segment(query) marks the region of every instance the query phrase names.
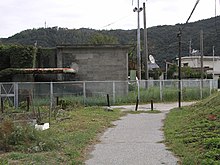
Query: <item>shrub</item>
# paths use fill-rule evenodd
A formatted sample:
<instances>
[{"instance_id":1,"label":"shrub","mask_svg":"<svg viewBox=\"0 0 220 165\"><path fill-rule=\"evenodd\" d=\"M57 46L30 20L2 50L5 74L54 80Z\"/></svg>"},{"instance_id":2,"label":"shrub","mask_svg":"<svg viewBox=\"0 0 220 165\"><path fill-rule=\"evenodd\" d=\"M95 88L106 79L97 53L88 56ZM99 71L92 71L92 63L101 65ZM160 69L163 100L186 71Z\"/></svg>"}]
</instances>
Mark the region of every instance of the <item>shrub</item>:
<instances>
[{"instance_id":1,"label":"shrub","mask_svg":"<svg viewBox=\"0 0 220 165\"><path fill-rule=\"evenodd\" d=\"M39 137L36 130L34 128L27 124L24 125L18 124L15 125L10 119L4 119L0 126L0 149L7 152L11 150L27 150L28 147L39 138Z\"/></svg>"}]
</instances>

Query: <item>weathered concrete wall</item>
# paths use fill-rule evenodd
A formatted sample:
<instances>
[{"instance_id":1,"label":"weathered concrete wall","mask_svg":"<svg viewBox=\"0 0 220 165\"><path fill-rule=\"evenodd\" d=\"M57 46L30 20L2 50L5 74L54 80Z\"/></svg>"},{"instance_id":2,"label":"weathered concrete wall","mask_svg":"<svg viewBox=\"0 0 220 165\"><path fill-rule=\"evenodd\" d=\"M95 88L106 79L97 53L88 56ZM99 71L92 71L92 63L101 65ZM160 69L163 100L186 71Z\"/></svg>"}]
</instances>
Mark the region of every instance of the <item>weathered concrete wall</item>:
<instances>
[{"instance_id":1,"label":"weathered concrete wall","mask_svg":"<svg viewBox=\"0 0 220 165\"><path fill-rule=\"evenodd\" d=\"M78 70L77 77L78 75L78 80L83 81L126 81L128 77L128 52L129 48L128 46L110 45L104 45L96 46L89 45L85 46L57 46L57 67L65 67L78 66ZM102 91L102 94L112 93L112 90L109 91L105 89L113 88L111 83L110 87L106 86L106 83L101 83L95 82L93 83L87 83L86 88L91 95L96 94L96 95ZM124 83L117 86L117 93L124 96L128 91L128 83ZM58 75L58 80L69 80L62 75Z\"/></svg>"},{"instance_id":2,"label":"weathered concrete wall","mask_svg":"<svg viewBox=\"0 0 220 165\"><path fill-rule=\"evenodd\" d=\"M79 80L84 81L105 81L116 80L123 81L127 80L128 72L128 46L105 45L103 46L58 46L57 49L57 67L69 67L73 64L77 64L79 68L78 74L79 78ZM58 79L61 79L60 75Z\"/></svg>"}]
</instances>

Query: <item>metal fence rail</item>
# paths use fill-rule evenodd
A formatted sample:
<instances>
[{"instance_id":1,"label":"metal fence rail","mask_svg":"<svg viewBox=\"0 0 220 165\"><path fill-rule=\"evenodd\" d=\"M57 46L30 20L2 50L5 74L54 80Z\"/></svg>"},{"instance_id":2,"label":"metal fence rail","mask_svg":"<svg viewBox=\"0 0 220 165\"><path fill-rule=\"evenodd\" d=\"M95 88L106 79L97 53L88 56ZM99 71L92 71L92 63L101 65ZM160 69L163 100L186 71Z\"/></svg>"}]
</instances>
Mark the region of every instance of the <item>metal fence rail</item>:
<instances>
[{"instance_id":1,"label":"metal fence rail","mask_svg":"<svg viewBox=\"0 0 220 165\"><path fill-rule=\"evenodd\" d=\"M56 105L57 100L64 99L69 99L73 102L77 102L86 105L106 105L106 97L108 93L110 100L111 104L134 103L136 99L137 95L137 84L140 83L140 102L148 102L152 99L158 101L169 101L169 97L173 97L177 98L178 88L179 80L142 80L138 82L136 81L82 81L60 82L22 82L4 83L0 83L0 93L1 105L6 103L16 107L16 108L20 106L24 101L30 100L32 105L38 106L39 105L46 105L52 108ZM217 89L218 84L217 80L208 79L203 81L199 80L181 80L181 88L182 98L186 100L193 95L198 99L205 97L211 94L213 90Z\"/></svg>"}]
</instances>

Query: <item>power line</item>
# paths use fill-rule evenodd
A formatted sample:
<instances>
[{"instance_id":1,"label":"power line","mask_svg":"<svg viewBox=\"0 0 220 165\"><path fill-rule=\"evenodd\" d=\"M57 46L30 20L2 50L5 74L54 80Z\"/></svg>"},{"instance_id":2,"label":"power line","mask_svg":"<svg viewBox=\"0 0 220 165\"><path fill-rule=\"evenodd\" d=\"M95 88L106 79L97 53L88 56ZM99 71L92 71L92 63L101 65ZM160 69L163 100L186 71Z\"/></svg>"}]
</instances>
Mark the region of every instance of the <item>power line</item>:
<instances>
[{"instance_id":1,"label":"power line","mask_svg":"<svg viewBox=\"0 0 220 165\"><path fill-rule=\"evenodd\" d=\"M193 10L192 10L190 15L185 24L187 24L189 21L194 11L198 4L200 0L197 0L195 5L194 6Z\"/></svg>"},{"instance_id":2,"label":"power line","mask_svg":"<svg viewBox=\"0 0 220 165\"><path fill-rule=\"evenodd\" d=\"M126 18L130 16L131 14L128 15L123 17L122 17L119 19L104 26L101 28L105 28L110 26Z\"/></svg>"}]
</instances>

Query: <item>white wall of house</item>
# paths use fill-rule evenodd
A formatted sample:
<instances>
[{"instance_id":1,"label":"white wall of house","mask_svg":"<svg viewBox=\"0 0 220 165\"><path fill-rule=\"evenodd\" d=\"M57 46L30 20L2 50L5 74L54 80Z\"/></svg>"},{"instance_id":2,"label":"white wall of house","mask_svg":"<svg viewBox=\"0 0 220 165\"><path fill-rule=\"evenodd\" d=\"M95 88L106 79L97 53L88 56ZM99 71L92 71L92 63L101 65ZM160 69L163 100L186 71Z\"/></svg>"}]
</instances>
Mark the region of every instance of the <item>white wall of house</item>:
<instances>
[{"instance_id":1,"label":"white wall of house","mask_svg":"<svg viewBox=\"0 0 220 165\"><path fill-rule=\"evenodd\" d=\"M208 70L208 74L209 73L213 74L213 70L214 71L215 78L218 78L220 75L220 56L203 56L203 67L211 68L212 70ZM186 56L181 58L181 65L184 66L188 66L193 68L197 68L201 67L201 56Z\"/></svg>"}]
</instances>

